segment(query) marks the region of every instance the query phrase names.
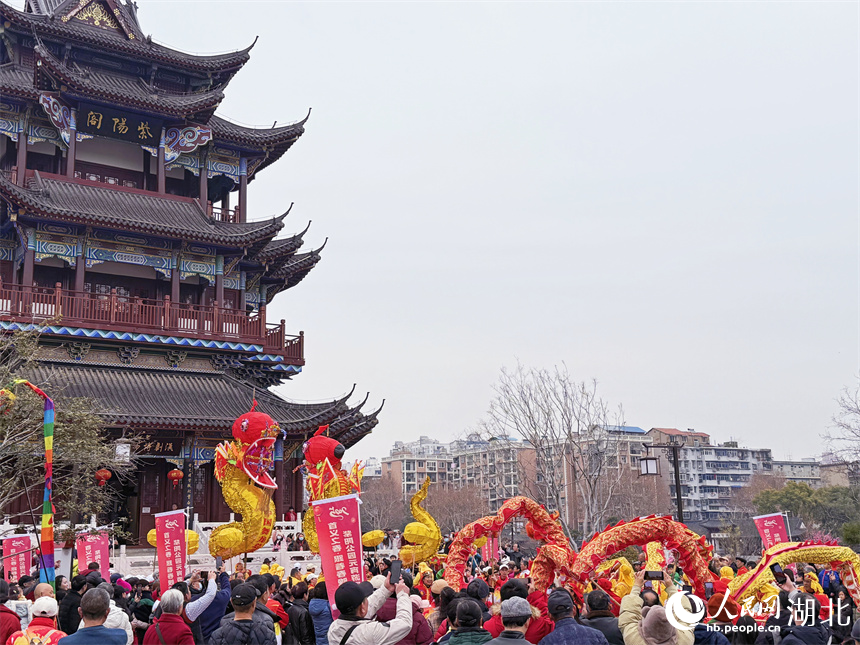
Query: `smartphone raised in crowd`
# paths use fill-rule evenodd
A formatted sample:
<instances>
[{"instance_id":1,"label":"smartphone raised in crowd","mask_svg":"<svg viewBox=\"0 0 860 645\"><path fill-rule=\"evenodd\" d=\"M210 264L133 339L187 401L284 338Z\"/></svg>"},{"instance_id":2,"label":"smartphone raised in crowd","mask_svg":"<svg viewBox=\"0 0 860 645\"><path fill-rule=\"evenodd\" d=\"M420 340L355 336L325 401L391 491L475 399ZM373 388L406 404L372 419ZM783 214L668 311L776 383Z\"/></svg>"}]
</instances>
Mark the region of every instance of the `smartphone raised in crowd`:
<instances>
[{"instance_id":1,"label":"smartphone raised in crowd","mask_svg":"<svg viewBox=\"0 0 860 645\"><path fill-rule=\"evenodd\" d=\"M390 575L390 584L395 585L400 582L402 561L397 559L391 561L389 569Z\"/></svg>"},{"instance_id":2,"label":"smartphone raised in crowd","mask_svg":"<svg viewBox=\"0 0 860 645\"><path fill-rule=\"evenodd\" d=\"M787 581L787 577L782 568L780 564L774 564L769 566L773 574L774 578L779 585L785 584Z\"/></svg>"},{"instance_id":3,"label":"smartphone raised in crowd","mask_svg":"<svg viewBox=\"0 0 860 645\"><path fill-rule=\"evenodd\" d=\"M223 558L220 556L216 556L215 559L215 566L216 570L219 570L223 565Z\"/></svg>"},{"instance_id":4,"label":"smartphone raised in crowd","mask_svg":"<svg viewBox=\"0 0 860 645\"><path fill-rule=\"evenodd\" d=\"M712 582L706 582L705 585L705 595L706 599L710 599L713 596L714 592L714 586Z\"/></svg>"},{"instance_id":5,"label":"smartphone raised in crowd","mask_svg":"<svg viewBox=\"0 0 860 645\"><path fill-rule=\"evenodd\" d=\"M644 578L646 580L658 580L658 581L663 579L663 571L658 571L646 570Z\"/></svg>"}]
</instances>

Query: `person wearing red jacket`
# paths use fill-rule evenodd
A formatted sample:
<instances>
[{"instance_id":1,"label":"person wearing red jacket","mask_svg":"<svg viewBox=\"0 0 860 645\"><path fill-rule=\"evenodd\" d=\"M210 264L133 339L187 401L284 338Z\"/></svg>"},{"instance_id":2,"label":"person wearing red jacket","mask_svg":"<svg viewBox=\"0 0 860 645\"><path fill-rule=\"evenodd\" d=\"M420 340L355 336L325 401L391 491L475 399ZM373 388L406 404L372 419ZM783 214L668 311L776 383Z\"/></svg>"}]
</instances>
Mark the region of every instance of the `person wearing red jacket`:
<instances>
[{"instance_id":1,"label":"person wearing red jacket","mask_svg":"<svg viewBox=\"0 0 860 645\"><path fill-rule=\"evenodd\" d=\"M10 635L15 632L21 630L21 626L20 619L16 613L4 605L9 599L9 584L4 580L0 579L0 643L4 644Z\"/></svg>"},{"instance_id":2,"label":"person wearing red jacket","mask_svg":"<svg viewBox=\"0 0 860 645\"><path fill-rule=\"evenodd\" d=\"M500 592L501 601L516 596L526 599L533 608L533 618L530 622L525 635L525 640L535 645L545 636L552 632L555 624L548 618L547 597L545 593L536 591L529 593L529 587L524 579L511 579L502 585ZM491 609L492 617L483 626L494 638L498 638L504 629L499 609L501 605L494 605Z\"/></svg>"},{"instance_id":3,"label":"person wearing red jacket","mask_svg":"<svg viewBox=\"0 0 860 645\"><path fill-rule=\"evenodd\" d=\"M37 642L43 645L57 645L60 639L68 635L64 632L59 630L56 625L56 618L58 610L58 603L53 597L45 596L36 599L31 608L32 618L26 629L17 631L11 634L5 642L9 645L19 645L19 643L26 643Z\"/></svg>"},{"instance_id":4,"label":"person wearing red jacket","mask_svg":"<svg viewBox=\"0 0 860 645\"><path fill-rule=\"evenodd\" d=\"M183 594L178 590L172 589L164 592L160 600L161 615L156 619L155 623L148 628L144 636L142 645L160 645L165 642L174 645L194 645L194 637L191 629L182 616L184 600Z\"/></svg>"}]
</instances>

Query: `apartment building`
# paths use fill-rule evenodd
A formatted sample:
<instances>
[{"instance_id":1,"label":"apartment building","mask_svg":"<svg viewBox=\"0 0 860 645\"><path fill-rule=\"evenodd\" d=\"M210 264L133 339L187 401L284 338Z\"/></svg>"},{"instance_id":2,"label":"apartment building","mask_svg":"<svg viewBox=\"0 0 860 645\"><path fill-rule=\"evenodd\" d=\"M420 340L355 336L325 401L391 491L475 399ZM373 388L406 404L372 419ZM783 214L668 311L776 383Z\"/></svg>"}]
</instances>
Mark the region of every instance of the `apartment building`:
<instances>
[{"instance_id":1,"label":"apartment building","mask_svg":"<svg viewBox=\"0 0 860 645\"><path fill-rule=\"evenodd\" d=\"M675 499L674 467L670 458L672 445L679 445L679 466L681 486L681 494L686 519L698 521L727 518L731 513L731 499L735 490L748 484L753 475L757 473L771 474L773 470L773 459L770 449L752 449L739 446L735 440L713 445L708 434L690 430L684 431L671 428L652 428L648 433L653 439L653 449L660 460L660 475L669 489L671 497Z\"/></svg>"},{"instance_id":2,"label":"apartment building","mask_svg":"<svg viewBox=\"0 0 860 645\"><path fill-rule=\"evenodd\" d=\"M480 488L495 512L505 499L521 494L521 483L526 472L534 480L534 452L529 445L514 438L507 438L486 440L474 433L464 438L447 444L425 436L414 442L396 442L389 455L381 460L380 476L392 478L400 484L403 495L407 497L416 492L427 476L433 484L457 487L472 485Z\"/></svg>"},{"instance_id":3,"label":"apartment building","mask_svg":"<svg viewBox=\"0 0 860 645\"><path fill-rule=\"evenodd\" d=\"M800 460L773 461L773 474L782 476L788 481L792 481L800 483L805 483L814 488L819 488L822 484L821 463L815 458L804 458Z\"/></svg>"},{"instance_id":4,"label":"apartment building","mask_svg":"<svg viewBox=\"0 0 860 645\"><path fill-rule=\"evenodd\" d=\"M446 486L451 483L453 458L449 451L449 445L422 435L417 442L396 442L389 455L381 460L381 476L392 478L400 484L403 496L407 497L417 491L427 476L432 483Z\"/></svg>"},{"instance_id":5,"label":"apartment building","mask_svg":"<svg viewBox=\"0 0 860 645\"><path fill-rule=\"evenodd\" d=\"M364 463L364 469L363 480L377 480L381 478L382 474L382 464L378 457L369 457Z\"/></svg>"}]
</instances>

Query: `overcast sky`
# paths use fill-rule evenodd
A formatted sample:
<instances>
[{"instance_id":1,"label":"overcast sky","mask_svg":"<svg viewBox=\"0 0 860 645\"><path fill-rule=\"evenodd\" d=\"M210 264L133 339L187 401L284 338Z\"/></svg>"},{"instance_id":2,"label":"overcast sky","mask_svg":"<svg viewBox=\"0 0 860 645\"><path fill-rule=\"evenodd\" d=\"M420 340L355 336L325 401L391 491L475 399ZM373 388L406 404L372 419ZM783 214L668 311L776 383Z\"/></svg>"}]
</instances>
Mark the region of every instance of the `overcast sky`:
<instances>
[{"instance_id":1,"label":"overcast sky","mask_svg":"<svg viewBox=\"0 0 860 645\"><path fill-rule=\"evenodd\" d=\"M427 435L450 440L483 417L501 366L549 367L564 361L575 379L597 379L603 396L623 405L630 425L690 428L797 458L818 454L841 388L858 382L858 278L858 4L845 2L358 3L138 0L143 30L164 43L191 52L239 50L260 36L250 61L231 83L219 114L250 125L299 120L313 107L306 133L279 163L263 171L248 191L252 219L281 213L295 200L284 234L293 234L314 220L305 242L311 248L330 238L320 264L301 284L278 298L269 315L306 332L306 369L277 392L296 401L335 398L353 387L370 394L367 410L387 401L375 433L347 453L347 458L387 454L392 442Z\"/></svg>"}]
</instances>

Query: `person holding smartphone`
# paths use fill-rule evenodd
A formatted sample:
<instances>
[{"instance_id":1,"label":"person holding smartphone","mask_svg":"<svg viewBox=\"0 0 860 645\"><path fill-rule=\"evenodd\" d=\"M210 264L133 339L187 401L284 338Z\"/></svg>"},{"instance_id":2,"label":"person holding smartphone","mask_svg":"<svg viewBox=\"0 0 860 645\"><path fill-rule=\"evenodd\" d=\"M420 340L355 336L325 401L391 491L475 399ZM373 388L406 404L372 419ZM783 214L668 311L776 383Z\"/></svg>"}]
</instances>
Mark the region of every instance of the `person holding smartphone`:
<instances>
[{"instance_id":1,"label":"person holding smartphone","mask_svg":"<svg viewBox=\"0 0 860 645\"><path fill-rule=\"evenodd\" d=\"M328 645L392 645L405 637L413 629L412 605L409 595L409 588L397 578L393 584L389 573L383 586L376 590L368 583L359 584L352 581L348 581L340 585L335 593L335 603L340 615L328 629ZM372 620L387 598L393 594L397 595L395 618L386 624Z\"/></svg>"}]
</instances>

